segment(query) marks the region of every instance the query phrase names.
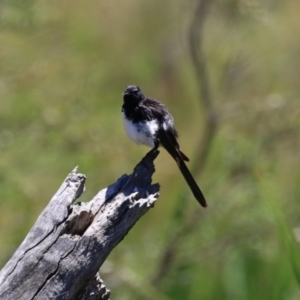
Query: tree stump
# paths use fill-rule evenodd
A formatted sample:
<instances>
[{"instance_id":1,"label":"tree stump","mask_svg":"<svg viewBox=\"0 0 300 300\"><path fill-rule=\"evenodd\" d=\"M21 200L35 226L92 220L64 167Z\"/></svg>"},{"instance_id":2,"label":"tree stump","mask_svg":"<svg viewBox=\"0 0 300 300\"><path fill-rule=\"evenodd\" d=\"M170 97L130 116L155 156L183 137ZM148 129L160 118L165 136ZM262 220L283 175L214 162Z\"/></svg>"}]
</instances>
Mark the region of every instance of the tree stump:
<instances>
[{"instance_id":1,"label":"tree stump","mask_svg":"<svg viewBox=\"0 0 300 300\"><path fill-rule=\"evenodd\" d=\"M22 299L26 300L37 299L73 299L84 300L109 299L110 291L105 287L98 274L99 269L113 248L122 240L138 219L152 207L159 196L159 184L152 184L151 178L155 170L153 160L159 155L159 150L151 150L135 168L131 175L124 175L113 184L102 190L90 201L85 203L81 202L74 204L75 200L79 198L85 188L85 175L77 173L77 167L69 174L59 189L37 220L25 239L8 262L0 272L0 299L5 300Z\"/></svg>"}]
</instances>

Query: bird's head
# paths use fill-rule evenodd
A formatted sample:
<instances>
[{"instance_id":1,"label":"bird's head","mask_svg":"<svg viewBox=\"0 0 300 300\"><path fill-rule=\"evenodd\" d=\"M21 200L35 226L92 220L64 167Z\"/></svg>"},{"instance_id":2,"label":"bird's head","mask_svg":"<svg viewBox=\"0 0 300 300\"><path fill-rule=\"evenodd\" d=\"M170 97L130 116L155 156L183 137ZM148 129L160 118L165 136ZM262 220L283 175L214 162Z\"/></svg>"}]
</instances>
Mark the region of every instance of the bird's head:
<instances>
[{"instance_id":1,"label":"bird's head","mask_svg":"<svg viewBox=\"0 0 300 300\"><path fill-rule=\"evenodd\" d=\"M141 90L138 86L132 85L130 85L126 87L123 96L124 102L131 102L132 104L134 103L138 103L145 98Z\"/></svg>"}]
</instances>

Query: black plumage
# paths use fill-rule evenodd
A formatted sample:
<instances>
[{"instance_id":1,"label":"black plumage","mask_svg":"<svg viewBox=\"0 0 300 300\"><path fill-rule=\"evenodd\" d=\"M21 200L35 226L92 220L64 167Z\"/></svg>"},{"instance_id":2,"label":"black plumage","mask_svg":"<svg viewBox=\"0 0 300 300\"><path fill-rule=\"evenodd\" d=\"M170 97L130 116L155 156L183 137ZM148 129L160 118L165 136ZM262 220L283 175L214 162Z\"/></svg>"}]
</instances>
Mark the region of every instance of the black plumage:
<instances>
[{"instance_id":1,"label":"black plumage","mask_svg":"<svg viewBox=\"0 0 300 300\"><path fill-rule=\"evenodd\" d=\"M124 102L122 107L122 111L125 128L130 139L137 143L146 145L153 148L158 148L161 144L174 159L197 201L205 208L207 205L206 201L201 191L186 165L184 161L189 161L188 157L181 151L177 140L178 134L174 126L174 121L172 116L168 111L164 104L158 100L145 97L140 88L137 86L131 85L133 86L127 86L124 92L123 97Z\"/></svg>"}]
</instances>

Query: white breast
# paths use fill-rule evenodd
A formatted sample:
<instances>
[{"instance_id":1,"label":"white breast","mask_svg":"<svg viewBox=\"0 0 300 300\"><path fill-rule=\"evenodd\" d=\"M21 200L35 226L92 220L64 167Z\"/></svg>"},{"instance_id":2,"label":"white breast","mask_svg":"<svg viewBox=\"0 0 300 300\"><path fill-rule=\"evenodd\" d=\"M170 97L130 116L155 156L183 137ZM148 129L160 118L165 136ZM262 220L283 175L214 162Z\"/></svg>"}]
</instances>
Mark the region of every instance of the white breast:
<instances>
[{"instance_id":1,"label":"white breast","mask_svg":"<svg viewBox=\"0 0 300 300\"><path fill-rule=\"evenodd\" d=\"M132 121L128 120L125 116L123 112L122 111L123 120L125 129L129 138L133 141L138 144L142 144L148 146L152 148L155 146L155 134L159 128L158 123L156 120L147 121L145 122L141 122L133 124Z\"/></svg>"}]
</instances>

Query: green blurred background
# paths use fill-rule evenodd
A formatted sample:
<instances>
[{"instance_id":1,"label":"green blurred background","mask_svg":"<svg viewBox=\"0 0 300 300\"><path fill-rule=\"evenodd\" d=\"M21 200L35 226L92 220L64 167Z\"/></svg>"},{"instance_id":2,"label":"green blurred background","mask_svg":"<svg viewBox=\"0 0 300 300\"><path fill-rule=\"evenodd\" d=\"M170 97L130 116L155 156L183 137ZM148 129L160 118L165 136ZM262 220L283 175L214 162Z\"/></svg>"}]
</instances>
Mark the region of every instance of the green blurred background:
<instances>
[{"instance_id":1,"label":"green blurred background","mask_svg":"<svg viewBox=\"0 0 300 300\"><path fill-rule=\"evenodd\" d=\"M147 95L163 100L175 118L183 151L192 159L190 165L209 203L209 209L201 209L191 195L174 162L163 149L156 162L155 182L161 183L161 195L153 209L139 221L124 240L117 246L101 269L101 276L112 293L112 299L300 299L300 254L297 238L300 228L300 126L300 2L296 0L215 0L208 13L202 35L202 43L214 110L218 123L212 134L212 144L206 145L202 138L209 129L206 125L207 111L199 94L199 83L189 52L189 27L194 15L196 2L182 0L154 1L4 0L0 3L0 235L0 266L4 265L21 242L66 175L78 164L79 171L87 175L87 189L81 200L88 201L102 188L113 182L124 173L129 173L148 150L129 141L124 131L121 117L122 91L127 84L139 84ZM201 168L196 166L204 149L209 150Z\"/></svg>"}]
</instances>

